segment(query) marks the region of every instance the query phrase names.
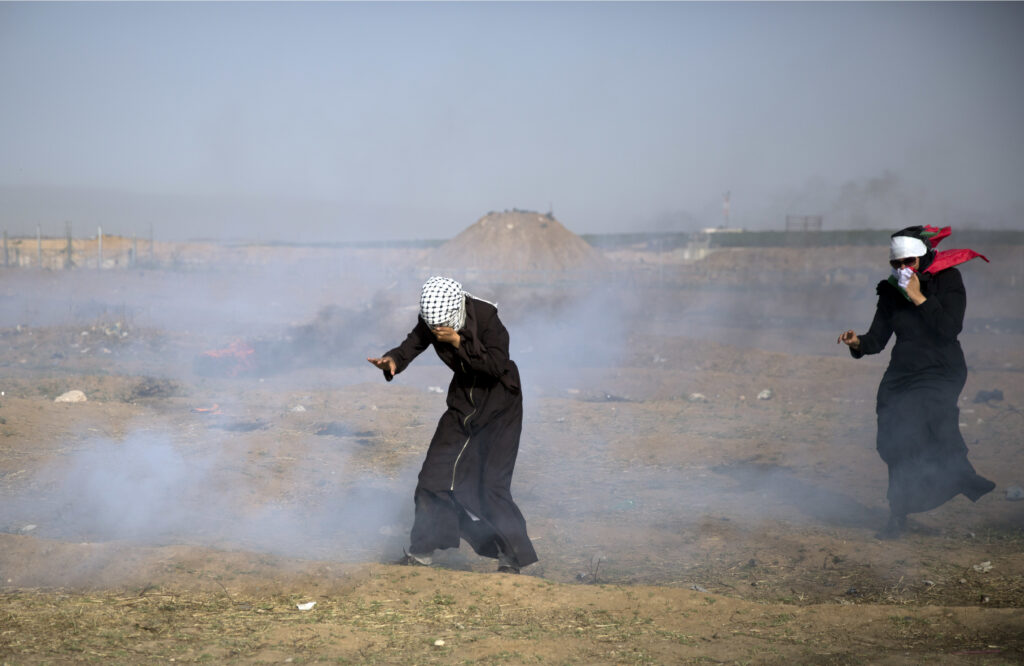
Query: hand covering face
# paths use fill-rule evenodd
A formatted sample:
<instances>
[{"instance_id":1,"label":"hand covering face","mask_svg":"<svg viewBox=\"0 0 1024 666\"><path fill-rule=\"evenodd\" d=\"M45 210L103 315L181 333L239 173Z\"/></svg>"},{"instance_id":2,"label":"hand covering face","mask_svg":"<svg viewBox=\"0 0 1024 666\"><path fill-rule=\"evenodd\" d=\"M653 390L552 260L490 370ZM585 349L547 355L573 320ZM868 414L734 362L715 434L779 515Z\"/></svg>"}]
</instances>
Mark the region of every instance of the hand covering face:
<instances>
[{"instance_id":1,"label":"hand covering face","mask_svg":"<svg viewBox=\"0 0 1024 666\"><path fill-rule=\"evenodd\" d=\"M893 267L892 271L892 275L890 278L891 283L894 279L898 287L905 292L906 288L910 281L910 280L914 273L913 269L909 267L903 267L898 269Z\"/></svg>"}]
</instances>

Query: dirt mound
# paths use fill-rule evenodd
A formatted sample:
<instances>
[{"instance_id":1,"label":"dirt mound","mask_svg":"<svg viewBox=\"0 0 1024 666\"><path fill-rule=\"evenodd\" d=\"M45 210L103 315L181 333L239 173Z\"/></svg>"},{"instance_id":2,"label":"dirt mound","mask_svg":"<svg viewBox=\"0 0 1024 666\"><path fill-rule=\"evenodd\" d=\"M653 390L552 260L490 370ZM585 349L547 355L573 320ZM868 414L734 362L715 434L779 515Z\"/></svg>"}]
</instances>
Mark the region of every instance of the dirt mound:
<instances>
[{"instance_id":1,"label":"dirt mound","mask_svg":"<svg viewBox=\"0 0 1024 666\"><path fill-rule=\"evenodd\" d=\"M427 264L433 270L448 272L454 270L479 274L496 273L580 272L597 271L607 263L602 254L559 222L551 215L525 211L491 212L440 247L427 258Z\"/></svg>"}]
</instances>

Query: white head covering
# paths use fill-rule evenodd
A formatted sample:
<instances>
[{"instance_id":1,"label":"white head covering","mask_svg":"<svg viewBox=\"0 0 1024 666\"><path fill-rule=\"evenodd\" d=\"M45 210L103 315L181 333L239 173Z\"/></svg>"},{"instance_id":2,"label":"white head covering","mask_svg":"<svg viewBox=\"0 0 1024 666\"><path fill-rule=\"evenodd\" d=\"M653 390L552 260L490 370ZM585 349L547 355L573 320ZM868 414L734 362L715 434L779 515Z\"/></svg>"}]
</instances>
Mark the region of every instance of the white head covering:
<instances>
[{"instance_id":1,"label":"white head covering","mask_svg":"<svg viewBox=\"0 0 1024 666\"><path fill-rule=\"evenodd\" d=\"M921 257L927 254L928 250L924 242L917 238L909 236L898 235L891 237L890 252L890 261L914 257Z\"/></svg>"},{"instance_id":2,"label":"white head covering","mask_svg":"<svg viewBox=\"0 0 1024 666\"><path fill-rule=\"evenodd\" d=\"M466 293L459 282L445 277L435 276L429 278L423 286L420 301L420 316L429 327L448 326L458 331L465 325L466 315Z\"/></svg>"}]
</instances>

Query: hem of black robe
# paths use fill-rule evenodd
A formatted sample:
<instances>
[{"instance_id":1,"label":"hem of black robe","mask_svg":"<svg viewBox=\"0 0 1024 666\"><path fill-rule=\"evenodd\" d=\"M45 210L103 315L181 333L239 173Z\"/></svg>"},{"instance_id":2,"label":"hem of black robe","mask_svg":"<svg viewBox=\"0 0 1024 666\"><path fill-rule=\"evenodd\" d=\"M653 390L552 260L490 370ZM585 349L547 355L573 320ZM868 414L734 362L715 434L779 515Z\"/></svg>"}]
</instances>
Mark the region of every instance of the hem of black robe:
<instances>
[{"instance_id":1,"label":"hem of black robe","mask_svg":"<svg viewBox=\"0 0 1024 666\"><path fill-rule=\"evenodd\" d=\"M972 471L963 473L951 483L934 484L914 492L890 481L887 497L894 513L905 515L913 513L922 513L935 509L961 494L974 503L996 488L996 483Z\"/></svg>"},{"instance_id":2,"label":"hem of black robe","mask_svg":"<svg viewBox=\"0 0 1024 666\"><path fill-rule=\"evenodd\" d=\"M525 531L519 534L509 534L497 528L490 519L483 515L478 507L469 508L459 498L459 494L457 490L451 494L453 501L459 512L459 521L462 538L466 540L478 555L497 559L502 551L515 560L519 567L525 567L539 560Z\"/></svg>"},{"instance_id":3,"label":"hem of black robe","mask_svg":"<svg viewBox=\"0 0 1024 666\"><path fill-rule=\"evenodd\" d=\"M539 561L525 530L520 534L507 534L497 529L479 508L468 508L450 491L436 492L419 485L417 494L426 505L417 504L416 515L411 535L411 547L414 552L430 552L436 549L458 548L463 538L479 556L497 559L500 549L515 560L521 568ZM476 516L478 520L473 520L469 512ZM439 513L447 514L442 518Z\"/></svg>"}]
</instances>

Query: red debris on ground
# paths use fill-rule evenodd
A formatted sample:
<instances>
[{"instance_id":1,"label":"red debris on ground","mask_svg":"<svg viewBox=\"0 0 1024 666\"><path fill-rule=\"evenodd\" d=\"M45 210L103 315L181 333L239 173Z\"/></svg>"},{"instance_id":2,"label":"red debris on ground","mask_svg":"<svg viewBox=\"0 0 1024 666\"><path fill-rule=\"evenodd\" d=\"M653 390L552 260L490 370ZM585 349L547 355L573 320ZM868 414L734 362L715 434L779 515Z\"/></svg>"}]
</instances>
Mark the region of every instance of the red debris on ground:
<instances>
[{"instance_id":1,"label":"red debris on ground","mask_svg":"<svg viewBox=\"0 0 1024 666\"><path fill-rule=\"evenodd\" d=\"M224 375L234 377L253 370L255 366L255 349L243 340L235 339L226 348L203 352L202 356L208 359L217 359L217 365L222 369Z\"/></svg>"}]
</instances>

